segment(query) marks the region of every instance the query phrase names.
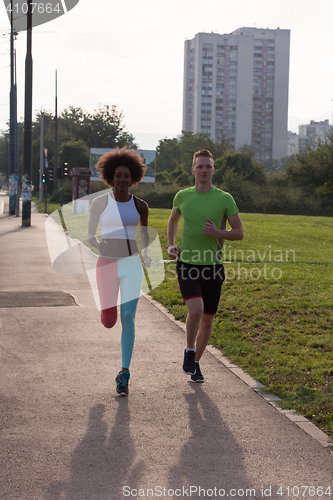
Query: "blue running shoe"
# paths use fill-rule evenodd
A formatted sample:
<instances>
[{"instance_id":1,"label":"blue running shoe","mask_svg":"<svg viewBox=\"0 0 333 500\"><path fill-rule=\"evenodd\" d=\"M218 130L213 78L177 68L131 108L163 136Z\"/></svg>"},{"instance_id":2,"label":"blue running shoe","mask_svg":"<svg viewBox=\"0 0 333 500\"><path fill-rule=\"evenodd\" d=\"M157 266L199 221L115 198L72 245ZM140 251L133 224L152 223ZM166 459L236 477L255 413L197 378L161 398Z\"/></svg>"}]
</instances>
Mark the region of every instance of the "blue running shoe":
<instances>
[{"instance_id":1,"label":"blue running shoe","mask_svg":"<svg viewBox=\"0 0 333 500\"><path fill-rule=\"evenodd\" d=\"M130 373L129 370L127 370L123 372L119 372L115 380L116 386L116 393L119 395L124 396L128 396L129 394L128 382L130 377Z\"/></svg>"},{"instance_id":2,"label":"blue running shoe","mask_svg":"<svg viewBox=\"0 0 333 500\"><path fill-rule=\"evenodd\" d=\"M203 383L204 381L204 377L201 372L200 365L198 362L195 363L196 367L196 373L193 375L191 375L191 382L198 383Z\"/></svg>"},{"instance_id":3,"label":"blue running shoe","mask_svg":"<svg viewBox=\"0 0 333 500\"><path fill-rule=\"evenodd\" d=\"M196 352L194 351L186 351L186 349L185 348L183 366L182 368L184 373L188 374L193 375L196 373L196 365L195 360Z\"/></svg>"}]
</instances>

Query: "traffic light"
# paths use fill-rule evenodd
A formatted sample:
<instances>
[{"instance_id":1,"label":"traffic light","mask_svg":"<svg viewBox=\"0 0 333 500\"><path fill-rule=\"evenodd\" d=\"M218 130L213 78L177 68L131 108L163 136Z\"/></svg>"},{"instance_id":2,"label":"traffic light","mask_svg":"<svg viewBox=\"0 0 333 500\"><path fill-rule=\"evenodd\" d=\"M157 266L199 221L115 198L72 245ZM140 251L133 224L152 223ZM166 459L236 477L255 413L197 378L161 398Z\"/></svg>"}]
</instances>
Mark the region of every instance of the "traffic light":
<instances>
[{"instance_id":1,"label":"traffic light","mask_svg":"<svg viewBox=\"0 0 333 500\"><path fill-rule=\"evenodd\" d=\"M42 182L43 184L46 183L46 175L44 172L42 175Z\"/></svg>"},{"instance_id":2,"label":"traffic light","mask_svg":"<svg viewBox=\"0 0 333 500\"><path fill-rule=\"evenodd\" d=\"M68 178L69 174L68 164L67 163L63 163L62 166L57 168L57 179Z\"/></svg>"},{"instance_id":3,"label":"traffic light","mask_svg":"<svg viewBox=\"0 0 333 500\"><path fill-rule=\"evenodd\" d=\"M51 183L53 183L54 178L53 173L53 168L49 168L47 169L48 173L48 177L47 181Z\"/></svg>"}]
</instances>

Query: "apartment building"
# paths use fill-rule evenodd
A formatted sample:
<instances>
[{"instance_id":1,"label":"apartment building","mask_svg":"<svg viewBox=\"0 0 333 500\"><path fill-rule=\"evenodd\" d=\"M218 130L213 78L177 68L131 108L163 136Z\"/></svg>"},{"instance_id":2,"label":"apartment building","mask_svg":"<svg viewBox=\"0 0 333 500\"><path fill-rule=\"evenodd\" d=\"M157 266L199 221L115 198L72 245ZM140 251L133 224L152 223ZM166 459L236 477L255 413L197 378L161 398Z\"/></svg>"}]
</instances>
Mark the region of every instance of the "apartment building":
<instances>
[{"instance_id":1,"label":"apartment building","mask_svg":"<svg viewBox=\"0 0 333 500\"><path fill-rule=\"evenodd\" d=\"M326 120L317 122L313 120L310 121L310 124L304 124L299 126L299 134L288 132L288 156L306 151L308 147L310 147L315 150L317 147L319 141L324 142L326 138L328 132L332 130L333 126L329 124L329 120L327 118Z\"/></svg>"},{"instance_id":2,"label":"apartment building","mask_svg":"<svg viewBox=\"0 0 333 500\"><path fill-rule=\"evenodd\" d=\"M329 124L329 120L328 119L321 121L317 122L313 120L310 120L310 124L300 125L299 128L299 136L304 137L304 146L300 150L306 149L306 146L310 146L312 149L316 149L318 141L324 142L327 134L333 127Z\"/></svg>"},{"instance_id":3,"label":"apartment building","mask_svg":"<svg viewBox=\"0 0 333 500\"><path fill-rule=\"evenodd\" d=\"M281 29L240 28L229 34L199 33L191 40L185 40L184 88L183 99L183 130L208 133L215 141L220 141L222 134L228 137L235 148L249 144L254 151L255 160L262 162L270 158L278 159L287 156L287 133L290 31Z\"/></svg>"}]
</instances>

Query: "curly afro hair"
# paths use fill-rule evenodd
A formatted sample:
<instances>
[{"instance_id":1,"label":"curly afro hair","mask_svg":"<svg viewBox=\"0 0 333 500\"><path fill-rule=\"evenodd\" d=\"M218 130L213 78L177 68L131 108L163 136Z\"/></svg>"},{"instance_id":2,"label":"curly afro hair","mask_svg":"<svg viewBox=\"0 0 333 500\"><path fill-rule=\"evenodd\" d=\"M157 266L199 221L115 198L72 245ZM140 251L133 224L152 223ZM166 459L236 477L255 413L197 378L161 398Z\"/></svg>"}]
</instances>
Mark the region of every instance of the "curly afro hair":
<instances>
[{"instance_id":1,"label":"curly afro hair","mask_svg":"<svg viewBox=\"0 0 333 500\"><path fill-rule=\"evenodd\" d=\"M105 182L108 186L113 187L114 185L113 181L116 168L120 166L125 166L130 170L131 178L131 186L138 184L144 177L147 166L143 164L141 156L126 148L121 149L117 148L114 151L104 154L99 160L95 168L99 171L101 180Z\"/></svg>"}]
</instances>

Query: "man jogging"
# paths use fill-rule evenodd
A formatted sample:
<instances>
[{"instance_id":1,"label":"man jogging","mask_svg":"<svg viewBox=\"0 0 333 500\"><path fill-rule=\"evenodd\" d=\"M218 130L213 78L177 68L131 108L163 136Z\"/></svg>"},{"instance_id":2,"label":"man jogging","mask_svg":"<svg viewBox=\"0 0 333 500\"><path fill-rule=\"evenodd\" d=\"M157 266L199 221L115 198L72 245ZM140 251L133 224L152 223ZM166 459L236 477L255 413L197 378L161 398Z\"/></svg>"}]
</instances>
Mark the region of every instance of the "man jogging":
<instances>
[{"instance_id":1,"label":"man jogging","mask_svg":"<svg viewBox=\"0 0 333 500\"><path fill-rule=\"evenodd\" d=\"M242 239L244 234L242 224L235 201L230 194L223 191L212 185L212 177L215 172L213 155L207 150L200 150L194 154L192 172L195 178L195 186L178 192L173 201L173 208L168 223L168 254L171 259L177 258L177 273L180 289L188 310L186 325L187 344L184 355L183 371L191 376L191 382L204 382L204 378L201 372L199 362L211 336L214 319L217 311L224 275L222 247L224 240L233 241ZM181 243L180 247L175 245L179 222L182 216L182 224ZM231 226L231 230L226 230L226 220Z\"/></svg>"}]
</instances>

